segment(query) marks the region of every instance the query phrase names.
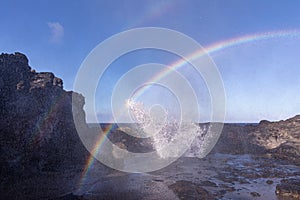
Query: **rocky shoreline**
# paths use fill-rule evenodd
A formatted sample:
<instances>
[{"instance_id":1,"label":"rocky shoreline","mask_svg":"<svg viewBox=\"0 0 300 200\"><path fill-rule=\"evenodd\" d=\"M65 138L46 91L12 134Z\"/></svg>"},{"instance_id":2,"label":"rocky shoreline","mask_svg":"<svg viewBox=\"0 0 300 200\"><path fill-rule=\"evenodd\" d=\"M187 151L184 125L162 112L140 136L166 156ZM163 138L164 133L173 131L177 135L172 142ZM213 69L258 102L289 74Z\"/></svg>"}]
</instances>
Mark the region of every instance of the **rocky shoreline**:
<instances>
[{"instance_id":1,"label":"rocky shoreline","mask_svg":"<svg viewBox=\"0 0 300 200\"><path fill-rule=\"evenodd\" d=\"M87 161L89 154L82 144L76 131L72 113L72 97L78 111L77 116L87 130L91 130L85 122L84 99L82 95L63 89L63 81L49 72L38 73L29 66L27 57L19 52L14 54L0 54L0 61L0 173L1 177L0 188L0 199L118 199L118 197L128 199L155 199L164 197L164 199L249 199L284 198L299 199L300 189L300 115L289 119L276 122L262 121L257 125L249 125L241 126L234 124L225 124L220 139L210 154L205 159L191 158L181 158L166 168L152 173L138 175L121 173L106 167L96 161L87 175L83 178L84 166ZM129 127L125 129L115 127L109 137L111 141L120 147L133 152L145 152L153 150L150 141L133 138L124 133Z\"/></svg>"},{"instance_id":2,"label":"rocky shoreline","mask_svg":"<svg viewBox=\"0 0 300 200\"><path fill-rule=\"evenodd\" d=\"M298 115L289 119L276 122L270 122L263 120L257 125L253 125L239 126L231 124L225 124L220 138L217 144L214 149L215 152L221 152L235 154L242 154L246 153L251 154L267 154L273 158L281 160L285 160L294 164L300 166L300 115Z\"/></svg>"}]
</instances>

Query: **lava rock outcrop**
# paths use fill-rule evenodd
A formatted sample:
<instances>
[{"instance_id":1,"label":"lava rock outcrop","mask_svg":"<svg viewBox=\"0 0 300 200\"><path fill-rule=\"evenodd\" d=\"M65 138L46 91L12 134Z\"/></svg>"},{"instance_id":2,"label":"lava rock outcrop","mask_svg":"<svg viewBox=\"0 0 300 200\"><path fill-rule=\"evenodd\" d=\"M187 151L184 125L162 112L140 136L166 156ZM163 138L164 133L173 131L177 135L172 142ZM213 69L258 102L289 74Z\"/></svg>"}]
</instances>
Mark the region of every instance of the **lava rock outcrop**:
<instances>
[{"instance_id":1,"label":"lava rock outcrop","mask_svg":"<svg viewBox=\"0 0 300 200\"><path fill-rule=\"evenodd\" d=\"M53 73L46 72L38 73L29 66L27 57L19 52L14 54L1 54L0 57L0 158L1 177L8 177L28 175L38 172L45 171L53 171L76 165L85 161L87 153L78 136L74 123L72 112L72 98L75 98L73 106L80 111L77 118L81 119L85 124L85 114L83 109L84 99L82 95L69 91L63 90L63 81L59 78L55 77Z\"/></svg>"}]
</instances>

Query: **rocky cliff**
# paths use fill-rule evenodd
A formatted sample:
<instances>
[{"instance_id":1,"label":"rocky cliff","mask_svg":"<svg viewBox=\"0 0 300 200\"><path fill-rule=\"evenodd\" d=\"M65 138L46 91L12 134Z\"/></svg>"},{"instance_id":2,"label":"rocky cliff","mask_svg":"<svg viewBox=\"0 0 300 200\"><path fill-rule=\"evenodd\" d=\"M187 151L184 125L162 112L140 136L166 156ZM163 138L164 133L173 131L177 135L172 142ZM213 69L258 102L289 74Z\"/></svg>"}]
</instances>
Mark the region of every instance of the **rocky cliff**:
<instances>
[{"instance_id":1,"label":"rocky cliff","mask_svg":"<svg viewBox=\"0 0 300 200\"><path fill-rule=\"evenodd\" d=\"M270 153L278 158L291 160L296 162L300 165L300 114L294 117L286 120L282 120L277 122L271 122L264 120L260 122L258 126L254 130L250 132L249 136L249 140L252 144L256 144L266 149Z\"/></svg>"},{"instance_id":2,"label":"rocky cliff","mask_svg":"<svg viewBox=\"0 0 300 200\"><path fill-rule=\"evenodd\" d=\"M78 117L85 121L85 115L83 109L84 101L84 97L79 94L68 92L63 89L63 83L61 79L54 76L54 74L46 72L38 73L29 66L27 57L19 52L14 54L0 54L0 157L1 177L11 177L6 174L17 175L23 175L30 174L42 171L57 170L83 162L87 156L87 152L81 143L76 131L72 114L72 94L74 99L75 97L77 110L81 110Z\"/></svg>"},{"instance_id":3,"label":"rocky cliff","mask_svg":"<svg viewBox=\"0 0 300 200\"><path fill-rule=\"evenodd\" d=\"M220 138L217 144L214 149L214 152L219 152L235 154L242 154L246 153L257 154L267 154L273 157L285 160L291 161L300 165L300 115L298 115L289 119L276 122L270 122L263 119L258 125L251 125L241 126L233 124L225 124Z\"/></svg>"}]
</instances>

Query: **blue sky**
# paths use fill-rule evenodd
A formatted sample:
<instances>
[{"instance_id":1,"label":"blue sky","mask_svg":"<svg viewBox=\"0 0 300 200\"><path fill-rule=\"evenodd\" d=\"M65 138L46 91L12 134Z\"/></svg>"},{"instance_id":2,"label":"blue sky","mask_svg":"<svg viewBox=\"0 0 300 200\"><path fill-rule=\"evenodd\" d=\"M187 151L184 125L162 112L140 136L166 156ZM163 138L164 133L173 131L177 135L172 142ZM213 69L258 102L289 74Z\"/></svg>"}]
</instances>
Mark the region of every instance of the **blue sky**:
<instances>
[{"instance_id":1,"label":"blue sky","mask_svg":"<svg viewBox=\"0 0 300 200\"><path fill-rule=\"evenodd\" d=\"M78 69L85 58L96 45L113 35L132 28L152 26L168 28L179 31L191 37L205 47L217 42L249 34L271 31L296 29L300 30L300 1L246 0L172 1L47 1L2 1L0 16L1 27L0 36L0 51L11 53L18 51L26 54L30 61L30 65L38 71L51 71L57 76L63 79L65 90L72 90L74 80ZM218 67L224 82L227 98L226 105L227 109L226 122L256 122L262 119L276 120L288 118L300 113L300 55L300 36L288 37L273 38L241 44L210 53L212 58ZM101 91L97 91L97 111L105 116L110 112L110 96L112 88L121 75L132 67L146 62L170 63L174 57L158 51L146 51L133 53L114 62L99 84ZM189 75L195 87L204 88L198 92L204 114L209 111L209 96L202 82L198 78ZM124 68L120 69L121 64Z\"/></svg>"}]
</instances>

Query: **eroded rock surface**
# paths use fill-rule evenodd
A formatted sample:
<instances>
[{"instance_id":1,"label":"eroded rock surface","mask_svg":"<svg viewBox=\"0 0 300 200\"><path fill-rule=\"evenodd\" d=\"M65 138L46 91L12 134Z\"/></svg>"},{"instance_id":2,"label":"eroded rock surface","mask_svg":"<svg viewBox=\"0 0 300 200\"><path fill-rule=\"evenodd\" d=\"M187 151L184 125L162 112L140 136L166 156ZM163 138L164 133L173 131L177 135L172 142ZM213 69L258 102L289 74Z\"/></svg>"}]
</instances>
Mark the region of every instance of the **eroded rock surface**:
<instances>
[{"instance_id":1,"label":"eroded rock surface","mask_svg":"<svg viewBox=\"0 0 300 200\"><path fill-rule=\"evenodd\" d=\"M283 159L292 161L300 165L300 114L294 117L286 120L282 120L277 122L270 122L264 121L260 122L256 129L249 134L249 139L252 144L256 144L264 148L275 157L279 159Z\"/></svg>"},{"instance_id":2,"label":"eroded rock surface","mask_svg":"<svg viewBox=\"0 0 300 200\"><path fill-rule=\"evenodd\" d=\"M75 105L79 111L78 118L85 120L85 115L83 110L84 100L84 96L72 92L68 92L63 89L63 81L59 78L55 77L53 73L47 72L38 73L29 66L27 57L19 52L14 54L1 54L0 57L0 158L1 177L5 179L11 179L26 175L30 175L44 171L55 171L76 165L85 161L87 153L85 149L81 143L76 131L72 114L72 96L74 97Z\"/></svg>"},{"instance_id":3,"label":"eroded rock surface","mask_svg":"<svg viewBox=\"0 0 300 200\"><path fill-rule=\"evenodd\" d=\"M206 190L199 185L196 184L189 181L188 181L180 180L182 181L177 181L177 182L169 186L170 189L174 191L177 195L179 199L200 199L198 200L205 199L214 199L212 195Z\"/></svg>"},{"instance_id":4,"label":"eroded rock surface","mask_svg":"<svg viewBox=\"0 0 300 200\"><path fill-rule=\"evenodd\" d=\"M280 196L289 197L296 199L299 199L300 197L300 179L297 179L293 178L291 179L285 179L281 180L281 183L276 186L276 194Z\"/></svg>"},{"instance_id":5,"label":"eroded rock surface","mask_svg":"<svg viewBox=\"0 0 300 200\"><path fill-rule=\"evenodd\" d=\"M264 120L256 125L249 125L241 126L234 124L225 124L220 138L218 142L213 151L217 152L235 154L243 154L247 153L254 154L268 154L274 158L290 161L300 166L300 114L294 117L289 119L276 122L271 122Z\"/></svg>"}]
</instances>

